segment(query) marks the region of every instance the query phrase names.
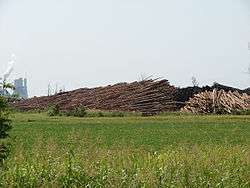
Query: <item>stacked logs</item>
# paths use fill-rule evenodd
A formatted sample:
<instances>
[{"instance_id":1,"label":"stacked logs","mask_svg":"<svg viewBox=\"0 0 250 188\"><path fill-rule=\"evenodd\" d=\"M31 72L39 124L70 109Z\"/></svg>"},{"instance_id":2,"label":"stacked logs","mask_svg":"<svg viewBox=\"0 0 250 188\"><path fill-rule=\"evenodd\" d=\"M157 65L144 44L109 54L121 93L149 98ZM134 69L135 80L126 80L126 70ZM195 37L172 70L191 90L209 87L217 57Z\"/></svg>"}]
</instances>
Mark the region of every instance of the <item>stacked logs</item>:
<instances>
[{"instance_id":1,"label":"stacked logs","mask_svg":"<svg viewBox=\"0 0 250 188\"><path fill-rule=\"evenodd\" d=\"M78 106L83 106L88 109L95 110L122 111L130 111L141 112L145 115L151 115L156 114L163 111L170 111L175 110L176 106L173 100L176 89L173 85L172 87L167 80L145 80L140 82L126 83L120 83L115 85L103 87L99 87L90 89L88 88L84 88L68 92L61 93L51 96L39 97L35 97L30 99L19 101L17 101L12 105L16 108L27 111L28 110L44 110L50 106L57 105L59 106L60 110L65 111L73 109Z\"/></svg>"},{"instance_id":2,"label":"stacked logs","mask_svg":"<svg viewBox=\"0 0 250 188\"><path fill-rule=\"evenodd\" d=\"M195 95L194 96L194 97L189 99L189 100L186 104L182 109L183 112L190 112L198 114L207 114L211 113L222 114L230 114L234 112L250 109L250 96L246 94L241 94L237 91L231 92L232 91L226 92L223 90L219 90L215 89L211 92L206 91Z\"/></svg>"},{"instance_id":3,"label":"stacked logs","mask_svg":"<svg viewBox=\"0 0 250 188\"><path fill-rule=\"evenodd\" d=\"M218 83L214 83L212 86L208 86L200 87L196 86L183 88L177 88L177 90L175 96L175 101L176 101L180 102L177 104L179 109L180 109L185 106L185 102L189 100L191 98L195 96L193 95L203 92L208 91L212 91L215 89L219 90L223 90L227 92L232 91L232 92L236 91L240 93L241 94L245 93L249 95L250 95L250 88L248 88L244 90L223 85Z\"/></svg>"}]
</instances>

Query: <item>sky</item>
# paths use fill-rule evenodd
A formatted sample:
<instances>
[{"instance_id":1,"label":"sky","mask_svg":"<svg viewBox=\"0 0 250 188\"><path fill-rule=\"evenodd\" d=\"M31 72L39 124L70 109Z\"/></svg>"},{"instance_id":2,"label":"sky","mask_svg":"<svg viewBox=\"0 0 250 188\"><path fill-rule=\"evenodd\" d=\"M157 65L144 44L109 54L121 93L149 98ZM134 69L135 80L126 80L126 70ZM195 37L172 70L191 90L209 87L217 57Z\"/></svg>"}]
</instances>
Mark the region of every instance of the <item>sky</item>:
<instances>
[{"instance_id":1,"label":"sky","mask_svg":"<svg viewBox=\"0 0 250 188\"><path fill-rule=\"evenodd\" d=\"M28 80L29 96L36 96L46 95L49 82L53 89L54 88L70 90L85 87L103 86L120 82L131 82L151 75L155 78L161 77L169 80L171 84L180 87L192 85L191 79L194 75L201 86L215 82L239 88L245 88L250 86L250 76L245 73L250 63L250 48L248 51L248 42L250 42L250 0L135 0L20 0L0 0L0 71L2 75L13 52L16 56L16 61L13 72L9 81L13 81L13 79L26 76Z\"/></svg>"}]
</instances>

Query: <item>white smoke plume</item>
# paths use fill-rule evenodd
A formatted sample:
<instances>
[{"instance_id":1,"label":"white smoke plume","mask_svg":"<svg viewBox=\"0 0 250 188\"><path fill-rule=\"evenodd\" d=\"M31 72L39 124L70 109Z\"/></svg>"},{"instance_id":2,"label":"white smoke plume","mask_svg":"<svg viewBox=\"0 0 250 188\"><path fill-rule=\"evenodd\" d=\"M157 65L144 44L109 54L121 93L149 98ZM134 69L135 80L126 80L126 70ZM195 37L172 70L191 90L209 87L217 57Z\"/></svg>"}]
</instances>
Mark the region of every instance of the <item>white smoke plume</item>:
<instances>
[{"instance_id":1,"label":"white smoke plume","mask_svg":"<svg viewBox=\"0 0 250 188\"><path fill-rule=\"evenodd\" d=\"M3 79L4 81L7 80L13 70L15 61L15 56L16 55L12 54L11 59L8 63L8 66L6 70L3 75Z\"/></svg>"}]
</instances>

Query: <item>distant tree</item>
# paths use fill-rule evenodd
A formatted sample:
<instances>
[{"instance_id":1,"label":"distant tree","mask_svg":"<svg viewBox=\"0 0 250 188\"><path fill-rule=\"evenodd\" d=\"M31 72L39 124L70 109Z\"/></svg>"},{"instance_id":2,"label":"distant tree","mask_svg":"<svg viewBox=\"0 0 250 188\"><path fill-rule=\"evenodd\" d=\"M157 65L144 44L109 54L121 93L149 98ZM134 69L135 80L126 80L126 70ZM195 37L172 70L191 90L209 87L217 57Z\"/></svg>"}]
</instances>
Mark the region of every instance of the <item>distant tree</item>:
<instances>
[{"instance_id":1,"label":"distant tree","mask_svg":"<svg viewBox=\"0 0 250 188\"><path fill-rule=\"evenodd\" d=\"M48 87L47 91L48 89L47 93L49 93L46 95L50 96L51 94L51 86L49 82Z\"/></svg>"},{"instance_id":2,"label":"distant tree","mask_svg":"<svg viewBox=\"0 0 250 188\"><path fill-rule=\"evenodd\" d=\"M196 77L192 76L191 81L192 79L192 83L194 87L198 87L199 86L199 82L197 81Z\"/></svg>"},{"instance_id":3,"label":"distant tree","mask_svg":"<svg viewBox=\"0 0 250 188\"><path fill-rule=\"evenodd\" d=\"M145 81L149 80L154 76L152 75L148 76L147 74L143 73L141 74L140 75L140 76L138 80L141 81Z\"/></svg>"},{"instance_id":4,"label":"distant tree","mask_svg":"<svg viewBox=\"0 0 250 188\"><path fill-rule=\"evenodd\" d=\"M5 89L9 89L14 90L15 88L13 84L12 86L12 84L5 81L2 81L0 84L0 89L7 90Z\"/></svg>"},{"instance_id":5,"label":"distant tree","mask_svg":"<svg viewBox=\"0 0 250 188\"><path fill-rule=\"evenodd\" d=\"M10 89L14 90L16 88L10 83L4 82L2 83L1 84L3 89Z\"/></svg>"}]
</instances>

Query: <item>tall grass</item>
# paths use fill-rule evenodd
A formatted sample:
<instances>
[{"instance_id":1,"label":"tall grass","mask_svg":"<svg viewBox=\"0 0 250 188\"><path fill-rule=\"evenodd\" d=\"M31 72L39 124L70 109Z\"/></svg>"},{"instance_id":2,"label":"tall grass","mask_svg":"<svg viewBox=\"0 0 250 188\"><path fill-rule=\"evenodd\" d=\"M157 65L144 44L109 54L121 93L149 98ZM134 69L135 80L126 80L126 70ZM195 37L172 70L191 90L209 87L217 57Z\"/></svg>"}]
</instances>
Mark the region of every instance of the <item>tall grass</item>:
<instances>
[{"instance_id":1,"label":"tall grass","mask_svg":"<svg viewBox=\"0 0 250 188\"><path fill-rule=\"evenodd\" d=\"M0 173L0 187L250 187L250 157L249 116L182 116L170 115L166 117L119 117L115 118L107 117L78 118L74 117L49 117L45 114L15 114L14 121L14 128L11 133L11 140L12 146L9 158L5 161Z\"/></svg>"},{"instance_id":2,"label":"tall grass","mask_svg":"<svg viewBox=\"0 0 250 188\"><path fill-rule=\"evenodd\" d=\"M42 140L35 143L30 151L24 151L22 145L17 145L13 149L12 157L5 161L5 168L1 174L1 186L6 187L104 187L200 187L249 187L250 167L249 160L250 154L247 147L239 146L228 147L224 146L214 147L202 145L195 145L192 147L179 147L158 152L149 152L139 148L139 149L120 147L116 147L108 149L102 149L92 146L86 147L88 143L79 143L79 147L66 148L62 148L51 139L47 144ZM71 137L72 141L76 142L77 138Z\"/></svg>"}]
</instances>

